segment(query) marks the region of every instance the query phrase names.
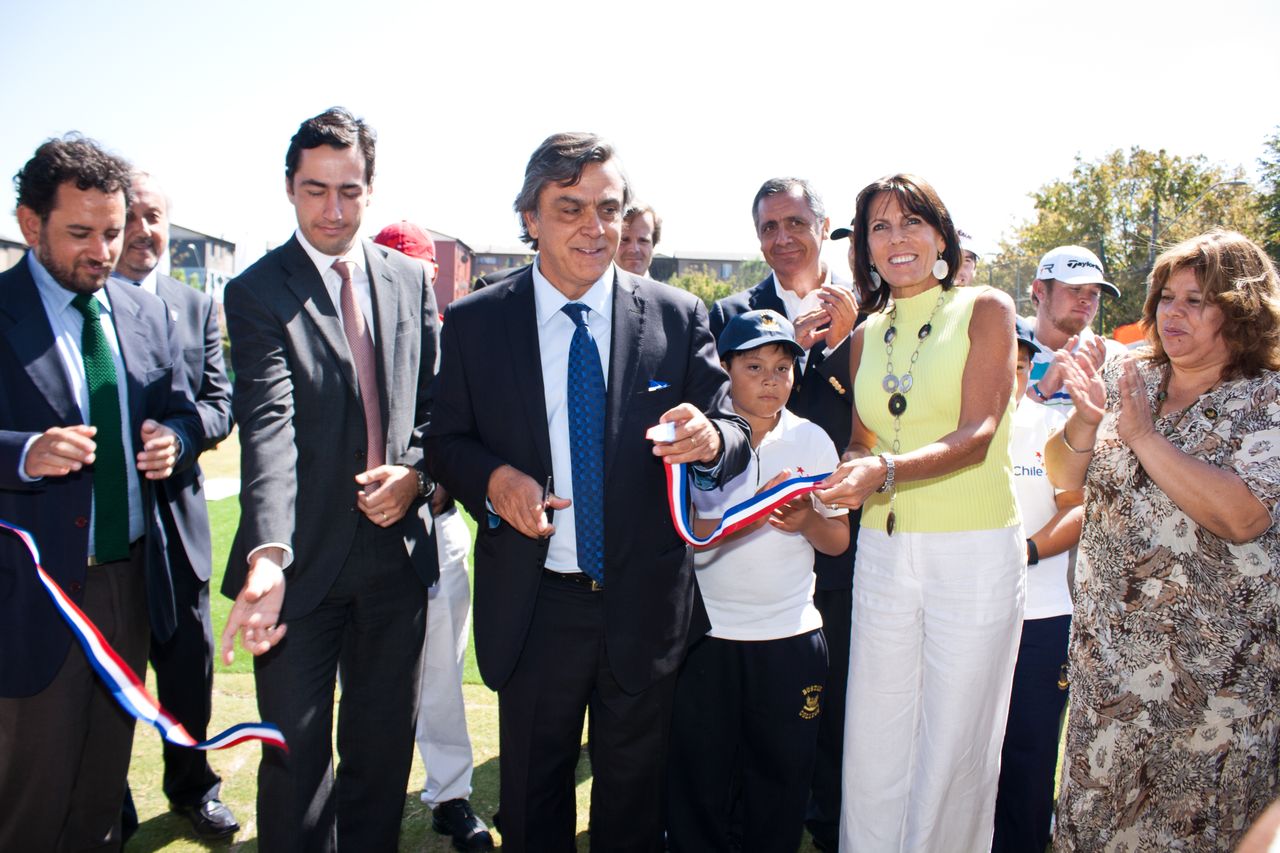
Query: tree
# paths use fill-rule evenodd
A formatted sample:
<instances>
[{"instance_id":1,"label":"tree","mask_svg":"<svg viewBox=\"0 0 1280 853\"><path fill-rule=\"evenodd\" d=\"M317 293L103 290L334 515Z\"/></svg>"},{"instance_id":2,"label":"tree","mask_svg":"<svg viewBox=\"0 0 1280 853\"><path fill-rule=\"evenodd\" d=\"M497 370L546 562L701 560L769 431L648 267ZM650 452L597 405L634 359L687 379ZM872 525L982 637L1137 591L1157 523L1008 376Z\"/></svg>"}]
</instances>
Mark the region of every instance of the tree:
<instances>
[{"instance_id":1,"label":"tree","mask_svg":"<svg viewBox=\"0 0 1280 853\"><path fill-rule=\"evenodd\" d=\"M729 281L721 280L705 271L695 270L681 275L674 276L666 282L671 285L685 290L700 298L709 309L716 301L733 293Z\"/></svg>"},{"instance_id":2,"label":"tree","mask_svg":"<svg viewBox=\"0 0 1280 853\"><path fill-rule=\"evenodd\" d=\"M754 259L743 262L733 276L728 280L732 292L738 292L754 286L764 279L771 271L767 263L761 259Z\"/></svg>"},{"instance_id":3,"label":"tree","mask_svg":"<svg viewBox=\"0 0 1280 853\"><path fill-rule=\"evenodd\" d=\"M1254 192L1244 182L1244 170L1212 164L1202 155L1186 157L1134 147L1126 151L1118 149L1091 163L1079 157L1069 178L1050 182L1031 194L1035 201L1035 218L1017 227L1011 239L1003 240L998 260L987 269L987 282L1011 293L1018 301L1020 314L1033 313L1028 296L1040 255L1058 245L1077 244L1093 250L1102 261L1109 278L1123 292L1120 300L1105 299L1095 328L1102 333L1140 318L1146 280L1156 255L1165 248L1217 225L1237 230L1257 240L1260 235L1260 220Z\"/></svg>"},{"instance_id":4,"label":"tree","mask_svg":"<svg viewBox=\"0 0 1280 853\"><path fill-rule=\"evenodd\" d=\"M1260 236L1262 245L1273 260L1280 264L1280 126L1264 143L1264 154L1259 158L1261 189L1258 197L1260 224Z\"/></svg>"}]
</instances>

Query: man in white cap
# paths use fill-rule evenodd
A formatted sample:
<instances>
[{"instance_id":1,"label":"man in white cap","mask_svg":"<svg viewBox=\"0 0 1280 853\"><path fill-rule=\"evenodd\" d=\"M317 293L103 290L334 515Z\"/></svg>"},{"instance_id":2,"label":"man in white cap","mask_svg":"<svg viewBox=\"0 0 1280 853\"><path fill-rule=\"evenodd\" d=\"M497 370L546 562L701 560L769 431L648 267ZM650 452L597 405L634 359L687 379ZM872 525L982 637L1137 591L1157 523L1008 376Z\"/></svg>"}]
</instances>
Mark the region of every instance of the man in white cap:
<instances>
[{"instance_id":1,"label":"man in white cap","mask_svg":"<svg viewBox=\"0 0 1280 853\"><path fill-rule=\"evenodd\" d=\"M1032 300L1037 312L1032 323L1036 341L1046 349L1033 359L1027 394L1034 400L1048 405L1070 407L1071 400L1060 387L1061 380L1048 374L1054 351L1062 349L1071 337L1078 336L1077 347L1087 345L1095 336L1089 327L1098 310L1102 293L1118 298L1121 292L1114 284L1106 280L1101 262L1093 252L1081 246L1068 245L1052 249L1041 258L1032 287ZM1107 359L1126 352L1124 346L1113 340L1104 339Z\"/></svg>"},{"instance_id":2,"label":"man in white cap","mask_svg":"<svg viewBox=\"0 0 1280 853\"><path fill-rule=\"evenodd\" d=\"M979 254L975 240L969 233L964 230L957 228L957 232L961 240L961 265L955 276L954 282L956 286L966 286L972 283L976 273L976 268L979 261Z\"/></svg>"}]
</instances>

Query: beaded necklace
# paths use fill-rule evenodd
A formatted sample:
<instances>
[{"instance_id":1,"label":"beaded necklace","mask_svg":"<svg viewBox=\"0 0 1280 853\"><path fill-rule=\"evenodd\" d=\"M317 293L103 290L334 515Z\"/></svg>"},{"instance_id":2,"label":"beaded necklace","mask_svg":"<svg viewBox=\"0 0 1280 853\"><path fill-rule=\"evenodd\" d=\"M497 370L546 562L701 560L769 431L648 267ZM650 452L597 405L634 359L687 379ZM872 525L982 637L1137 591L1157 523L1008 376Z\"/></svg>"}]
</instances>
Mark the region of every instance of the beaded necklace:
<instances>
[{"instance_id":1,"label":"beaded necklace","mask_svg":"<svg viewBox=\"0 0 1280 853\"><path fill-rule=\"evenodd\" d=\"M894 374L893 359L893 345L897 335L896 323L897 305L895 301L889 313L890 325L884 335L886 354L886 373L882 380L882 388L889 394L888 411L893 417L894 436L891 450L896 457L900 452L901 417L907 408L907 394L913 386L913 373L922 345L932 332L932 321L943 304L948 291L942 290L927 320L918 330L917 343L908 363L906 371L900 375ZM887 534L891 536L894 531L896 519L895 508L896 486L890 486L890 505L887 521Z\"/></svg>"}]
</instances>

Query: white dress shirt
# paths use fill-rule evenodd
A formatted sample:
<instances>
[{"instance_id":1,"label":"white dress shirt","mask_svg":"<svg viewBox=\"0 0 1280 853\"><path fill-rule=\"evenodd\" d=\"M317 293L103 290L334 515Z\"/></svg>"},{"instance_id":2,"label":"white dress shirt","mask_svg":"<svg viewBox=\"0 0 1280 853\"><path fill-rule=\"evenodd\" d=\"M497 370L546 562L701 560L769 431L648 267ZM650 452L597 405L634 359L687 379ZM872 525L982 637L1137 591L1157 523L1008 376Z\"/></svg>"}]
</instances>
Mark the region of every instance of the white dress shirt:
<instances>
[{"instance_id":1,"label":"white dress shirt","mask_svg":"<svg viewBox=\"0 0 1280 853\"><path fill-rule=\"evenodd\" d=\"M158 296L157 288L158 268L153 268L151 272L140 281L136 281L121 274L118 270L111 273L111 278L115 279L123 283L139 287L154 296Z\"/></svg>"},{"instance_id":2,"label":"white dress shirt","mask_svg":"<svg viewBox=\"0 0 1280 853\"><path fill-rule=\"evenodd\" d=\"M829 269L824 268L823 278L818 285L805 296L801 297L782 286L776 272L771 271L774 286L776 294L783 304L785 317L794 324L800 315L822 308L823 304L819 298L821 288L828 285L841 286L831 276ZM802 374L806 367L809 355L807 351L798 361L797 373ZM824 358L834 350L824 342L821 352Z\"/></svg>"},{"instance_id":3,"label":"white dress shirt","mask_svg":"<svg viewBox=\"0 0 1280 853\"><path fill-rule=\"evenodd\" d=\"M84 317L72 304L75 293L61 286L37 260L35 251L27 253L29 266L53 334L55 345L84 423L90 423L89 401L81 347ZM93 294L100 306L100 322L113 358L119 400L126 479L130 543L142 536L145 530L135 444L141 437L132 435L127 392L127 375L112 317L113 310L104 287ZM96 498L90 516L89 541L89 556L93 556ZM37 436L29 440L19 462L19 473L23 480L33 481L24 474L26 453Z\"/></svg>"},{"instance_id":4,"label":"white dress shirt","mask_svg":"<svg viewBox=\"0 0 1280 853\"><path fill-rule=\"evenodd\" d=\"M355 241L348 252L340 256L326 255L310 244L299 228L295 234L301 246L317 268L327 292L337 310L338 320L345 333L345 324L342 316L340 294L342 279L333 266L336 260L348 261L352 266L350 273L358 305L365 318L372 341L376 343L376 335L370 283L367 271L367 262L360 240Z\"/></svg>"},{"instance_id":5,"label":"white dress shirt","mask_svg":"<svg viewBox=\"0 0 1280 853\"><path fill-rule=\"evenodd\" d=\"M567 403L567 375L570 344L576 328L574 321L560 309L571 301L580 302L590 308L587 318L589 331L597 346L607 390L611 341L615 270L612 264L579 300L569 300L546 279L536 261L532 269L539 345L553 472L553 492L556 496L572 499L573 493L570 433ZM549 542L545 567L560 572L580 571L577 558L573 505L566 509L555 511L552 521L556 529Z\"/></svg>"}]
</instances>

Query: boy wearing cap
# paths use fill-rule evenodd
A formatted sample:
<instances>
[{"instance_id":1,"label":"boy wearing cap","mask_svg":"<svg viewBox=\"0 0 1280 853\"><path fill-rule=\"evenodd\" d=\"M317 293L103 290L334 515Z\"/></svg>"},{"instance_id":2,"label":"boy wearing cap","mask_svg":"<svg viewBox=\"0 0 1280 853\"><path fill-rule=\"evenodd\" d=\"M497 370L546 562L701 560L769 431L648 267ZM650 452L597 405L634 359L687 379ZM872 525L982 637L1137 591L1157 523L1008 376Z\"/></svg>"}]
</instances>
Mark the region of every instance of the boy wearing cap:
<instances>
[{"instance_id":1,"label":"boy wearing cap","mask_svg":"<svg viewBox=\"0 0 1280 853\"><path fill-rule=\"evenodd\" d=\"M1047 481L1042 452L1048 437L1064 423L1071 409L1038 403L1025 393L1034 356L1043 351L1027 323L1017 320L1017 407L1012 421L1011 448L1016 496L1027 532L1026 605L1003 747L997 797L993 851L1043 850L1048 847L1061 717L1068 696L1065 672L1072 608L1068 584L1069 554L1079 540L1083 515L1081 490L1058 491Z\"/></svg>"},{"instance_id":2,"label":"boy wearing cap","mask_svg":"<svg viewBox=\"0 0 1280 853\"><path fill-rule=\"evenodd\" d=\"M806 496L774 510L771 515L695 555L696 579L712 625L710 631L692 645L677 682L672 728L669 779L668 842L672 853L730 848L731 814L741 814L740 830L746 849L794 851L801 841L827 669L827 653L821 617L813 603L813 553L841 554L850 542L847 512L827 508ZM827 472L839 462L835 447L822 428L787 411L796 361L803 353L786 318L771 310L756 310L733 317L720 335L717 350L730 377L733 410L751 424L753 456L746 470L720 488L694 495L698 535L710 533L727 509L788 478Z\"/></svg>"}]
</instances>

